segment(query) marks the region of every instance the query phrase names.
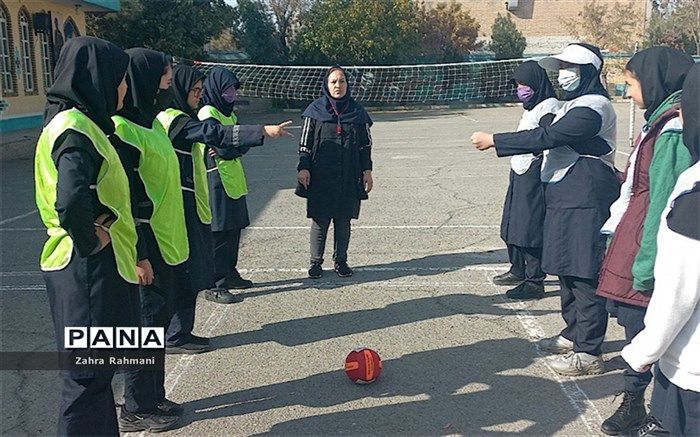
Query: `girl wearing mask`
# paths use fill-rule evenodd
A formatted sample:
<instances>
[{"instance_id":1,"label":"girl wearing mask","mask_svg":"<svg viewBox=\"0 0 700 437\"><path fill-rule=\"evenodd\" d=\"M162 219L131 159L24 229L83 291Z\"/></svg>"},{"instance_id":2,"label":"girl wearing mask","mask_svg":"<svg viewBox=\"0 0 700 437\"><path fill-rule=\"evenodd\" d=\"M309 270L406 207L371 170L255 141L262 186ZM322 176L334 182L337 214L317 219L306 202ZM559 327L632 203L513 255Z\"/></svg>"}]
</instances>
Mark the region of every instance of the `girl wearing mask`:
<instances>
[{"instance_id":1,"label":"girl wearing mask","mask_svg":"<svg viewBox=\"0 0 700 437\"><path fill-rule=\"evenodd\" d=\"M127 88L125 76L129 59L123 51L109 42L94 37L79 37L70 39L63 48L55 69L55 80L48 92L42 133L38 141L35 158L36 203L49 237L41 253L41 273L46 283L59 351L77 355L78 350L66 350L64 346L64 327L101 327L138 326L138 321L131 318L130 301L138 299L131 285L138 282L136 270L136 246L137 236L131 209L127 176L116 152L108 137L115 131L111 116L122 107ZM57 435L119 435L111 383L113 372L86 368L61 371L60 376L62 383Z\"/></svg>"},{"instance_id":2,"label":"girl wearing mask","mask_svg":"<svg viewBox=\"0 0 700 437\"><path fill-rule=\"evenodd\" d=\"M597 294L611 300L615 306L618 324L624 327L627 344L644 328L644 318L654 285L654 266L657 249L656 239L662 212L679 175L692 165L690 153L683 143L682 128L678 115L682 85L687 73L694 64L691 57L677 50L666 47L653 47L635 54L627 64L625 72L628 94L640 109L645 109L646 123L642 129L628 163L620 197L611 207L611 216L600 231L612 237L601 271ZM652 377L651 372L638 373L627 365L624 372L624 388L622 404L614 414L603 422L601 430L610 436L625 433L640 425L645 418L644 393Z\"/></svg>"},{"instance_id":3,"label":"girl wearing mask","mask_svg":"<svg viewBox=\"0 0 700 437\"><path fill-rule=\"evenodd\" d=\"M543 283L545 275L541 268L543 222L545 213L544 200L544 189L540 180L541 154L536 155L529 153L511 157L510 182L505 202L501 227L501 237L507 246L511 267L509 271L492 279L495 285L515 285L516 287L506 292L507 297L513 299L536 299L545 296ZM541 125L548 125L561 104L555 97L555 93L545 71L534 61L526 61L515 70L512 80L516 85L517 98L522 101L524 112L518 126L518 131L533 129Z\"/></svg>"},{"instance_id":4,"label":"girl wearing mask","mask_svg":"<svg viewBox=\"0 0 700 437\"><path fill-rule=\"evenodd\" d=\"M542 268L544 272L560 276L562 315L566 325L559 336L539 342L540 349L557 354L567 354L551 362L553 370L565 375L579 375L603 373L605 369L600 353L607 326L605 299L595 294L598 282L598 275L605 249L605 238L600 233L600 228L608 218L610 205L619 196L619 184L614 169L614 159L616 135L616 115L600 79L603 58L599 48L583 43L570 44L560 55L543 58L539 63L544 69L559 71L558 81L565 91L563 106L557 112L551 124L533 129L514 133L491 134L483 132L474 132L471 140L480 151L495 147L498 156L511 156L526 152L537 153L544 152L541 177L544 184L546 213L544 223Z\"/></svg>"},{"instance_id":5,"label":"girl wearing mask","mask_svg":"<svg viewBox=\"0 0 700 437\"><path fill-rule=\"evenodd\" d=\"M311 264L308 272L309 278L320 278L323 273L322 265L328 228L332 219L334 230L334 251L333 258L337 275L341 277L350 277L353 273L346 260L351 231L351 219L359 218L360 200L366 199L373 186L371 152L372 142L369 128L373 122L363 107L352 98L345 72L342 68L335 66L326 71L322 88L323 96L311 103L302 114L304 122L300 139L297 194L307 198L307 217L312 219L310 244L311 252Z\"/></svg>"},{"instance_id":6,"label":"girl wearing mask","mask_svg":"<svg viewBox=\"0 0 700 437\"><path fill-rule=\"evenodd\" d=\"M211 228L213 233L214 243L215 273L217 284L223 290L252 288L253 282L242 278L237 269L241 233L250 223L246 199L248 191L246 178L242 163L241 156L249 150L246 144L255 145L262 145L265 137L292 136L285 129L292 121L288 121L278 125L256 126L236 126L237 118L233 111L238 89L241 84L234 73L221 67L214 67L204 81L202 100L203 106L198 112L198 118L207 126L233 126L231 132L237 134L240 148L222 149L218 143L205 143L209 148L206 158L212 216ZM214 290L205 294L206 299L220 303L231 303L240 300L229 293Z\"/></svg>"}]
</instances>

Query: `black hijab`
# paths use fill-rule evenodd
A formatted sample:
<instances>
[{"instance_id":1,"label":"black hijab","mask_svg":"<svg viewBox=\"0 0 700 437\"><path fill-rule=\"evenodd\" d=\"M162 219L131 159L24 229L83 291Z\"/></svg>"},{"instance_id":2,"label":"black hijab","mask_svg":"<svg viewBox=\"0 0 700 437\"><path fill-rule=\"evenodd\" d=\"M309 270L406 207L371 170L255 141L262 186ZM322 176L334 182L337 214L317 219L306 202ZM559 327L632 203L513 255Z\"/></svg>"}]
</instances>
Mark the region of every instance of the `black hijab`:
<instances>
[{"instance_id":1,"label":"black hijab","mask_svg":"<svg viewBox=\"0 0 700 437\"><path fill-rule=\"evenodd\" d=\"M55 115L67 109L75 108L81 111L94 122L108 135L114 132L114 125L110 117L117 111L117 89L127 70L129 59L128 55L114 44L96 37L77 37L71 39L64 45L55 68L54 82L47 94L47 102L44 114L44 127L48 124Z\"/></svg>"},{"instance_id":2,"label":"black hijab","mask_svg":"<svg viewBox=\"0 0 700 437\"><path fill-rule=\"evenodd\" d=\"M694 164L700 160L700 65L695 64L688 72L682 89L681 104L683 119L683 141L690 151Z\"/></svg>"},{"instance_id":3,"label":"black hijab","mask_svg":"<svg viewBox=\"0 0 700 437\"><path fill-rule=\"evenodd\" d=\"M530 110L546 99L551 98L556 98L556 94L545 70L535 61L526 61L517 67L513 74L511 79L515 85L516 81L526 85L532 89L535 93L531 99L523 103L524 110Z\"/></svg>"},{"instance_id":4,"label":"black hijab","mask_svg":"<svg viewBox=\"0 0 700 437\"><path fill-rule=\"evenodd\" d=\"M173 77L172 88L174 100L171 105L172 108L178 109L186 113L192 118L196 120L197 118L196 112L192 109L188 103L188 95L189 93L198 81L204 81L205 75L197 70L189 66L183 65L175 65L173 68Z\"/></svg>"},{"instance_id":5,"label":"black hijab","mask_svg":"<svg viewBox=\"0 0 700 437\"><path fill-rule=\"evenodd\" d=\"M640 81L644 103L646 107L645 118L647 121L657 108L672 94L681 89L688 70L694 65L693 59L688 55L676 49L668 47L651 47L636 54L629 60L625 68L632 73Z\"/></svg>"},{"instance_id":6,"label":"black hijab","mask_svg":"<svg viewBox=\"0 0 700 437\"><path fill-rule=\"evenodd\" d=\"M322 88L323 96L312 102L301 115L322 122L329 122L372 125L372 121L369 115L363 107L352 98L350 85L348 84L346 95L339 99L335 99L331 95L327 85L328 78L333 71L338 70L342 71L345 77L348 82L348 77L345 71L339 66L334 66L329 68L324 76Z\"/></svg>"},{"instance_id":7,"label":"black hijab","mask_svg":"<svg viewBox=\"0 0 700 437\"><path fill-rule=\"evenodd\" d=\"M235 102L230 103L224 100L222 95L226 90L232 86L236 89L240 88L241 83L237 77L233 72L222 67L214 67L210 72L204 81L202 100L203 105L211 105L221 112L224 116L229 117L233 111Z\"/></svg>"},{"instance_id":8,"label":"black hijab","mask_svg":"<svg viewBox=\"0 0 700 437\"><path fill-rule=\"evenodd\" d=\"M602 53L598 47L585 43L574 43L577 45L581 46L594 53L601 61L600 70L596 68L593 64L577 64L580 69L580 84L576 89L566 92L563 99L569 101L584 95L597 94L609 98L609 95L607 91L600 80L600 73L603 69L604 61Z\"/></svg>"},{"instance_id":9,"label":"black hijab","mask_svg":"<svg viewBox=\"0 0 700 437\"><path fill-rule=\"evenodd\" d=\"M124 107L118 114L129 120L147 128L151 128L154 120L162 108L157 105L155 99L159 92L160 80L166 68L170 63L170 59L164 53L144 48L132 48L125 51L129 56L129 66L127 72L127 80L129 84L129 90L125 99Z\"/></svg>"}]
</instances>

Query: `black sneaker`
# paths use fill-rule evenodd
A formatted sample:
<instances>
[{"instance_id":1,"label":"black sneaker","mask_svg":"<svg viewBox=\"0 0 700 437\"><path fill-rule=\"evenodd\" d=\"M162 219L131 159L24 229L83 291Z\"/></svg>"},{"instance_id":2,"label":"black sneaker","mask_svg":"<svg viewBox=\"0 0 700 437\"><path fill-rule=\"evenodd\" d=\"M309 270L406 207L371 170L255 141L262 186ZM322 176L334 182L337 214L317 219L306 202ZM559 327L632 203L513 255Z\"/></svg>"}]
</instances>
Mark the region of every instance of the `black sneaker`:
<instances>
[{"instance_id":1,"label":"black sneaker","mask_svg":"<svg viewBox=\"0 0 700 437\"><path fill-rule=\"evenodd\" d=\"M171 416L181 416L184 412L184 408L179 404L175 402L171 401L167 399L165 399L157 405L158 410L164 415Z\"/></svg>"},{"instance_id":2,"label":"black sneaker","mask_svg":"<svg viewBox=\"0 0 700 437\"><path fill-rule=\"evenodd\" d=\"M308 277L313 279L317 279L322 277L323 273L322 265L319 263L312 263L309 269L308 270Z\"/></svg>"},{"instance_id":3,"label":"black sneaker","mask_svg":"<svg viewBox=\"0 0 700 437\"><path fill-rule=\"evenodd\" d=\"M652 415L648 415L644 422L641 426L630 433L627 434L627 436L639 437L658 436L668 436L669 432L665 430L656 418Z\"/></svg>"},{"instance_id":4,"label":"black sneaker","mask_svg":"<svg viewBox=\"0 0 700 437\"><path fill-rule=\"evenodd\" d=\"M512 289L508 290L505 294L510 299L524 300L533 299L540 299L545 296L544 285L540 283L536 283L528 281L526 281Z\"/></svg>"},{"instance_id":5,"label":"black sneaker","mask_svg":"<svg viewBox=\"0 0 700 437\"><path fill-rule=\"evenodd\" d=\"M346 262L342 262L340 263L336 263L335 266L335 271L339 277L349 277L353 275L353 272Z\"/></svg>"},{"instance_id":6,"label":"black sneaker","mask_svg":"<svg viewBox=\"0 0 700 437\"><path fill-rule=\"evenodd\" d=\"M237 272L227 277L222 285L222 288L229 289L247 289L253 287L253 282L249 280L242 278Z\"/></svg>"},{"instance_id":7,"label":"black sneaker","mask_svg":"<svg viewBox=\"0 0 700 437\"><path fill-rule=\"evenodd\" d=\"M204 290L204 297L208 300L217 303L226 304L239 303L243 301L242 297L230 293L227 289L219 288Z\"/></svg>"},{"instance_id":8,"label":"black sneaker","mask_svg":"<svg viewBox=\"0 0 700 437\"><path fill-rule=\"evenodd\" d=\"M142 431L155 433L170 430L176 427L180 418L179 416L167 415L156 413L133 413L129 414L121 413L118 420L119 431L123 433L130 432L140 432Z\"/></svg>"},{"instance_id":9,"label":"black sneaker","mask_svg":"<svg viewBox=\"0 0 700 437\"><path fill-rule=\"evenodd\" d=\"M499 275L492 278L492 282L496 285L504 285L506 286L513 285L513 286L521 284L524 280L524 278L514 275L509 271L503 274Z\"/></svg>"},{"instance_id":10,"label":"black sneaker","mask_svg":"<svg viewBox=\"0 0 700 437\"><path fill-rule=\"evenodd\" d=\"M190 334L189 338L189 342L192 343L200 345L208 346L210 343L210 339L208 338L197 336L193 334Z\"/></svg>"},{"instance_id":11,"label":"black sneaker","mask_svg":"<svg viewBox=\"0 0 700 437\"><path fill-rule=\"evenodd\" d=\"M644 404L644 390L636 392L628 391L617 393L615 396L623 395L622 403L612 416L606 419L601 426L601 431L608 435L614 435L627 434L643 425L647 419L647 413Z\"/></svg>"},{"instance_id":12,"label":"black sneaker","mask_svg":"<svg viewBox=\"0 0 700 437\"><path fill-rule=\"evenodd\" d=\"M166 354L196 354L206 352L210 350L207 345L197 344L191 342L176 346L166 346Z\"/></svg>"}]
</instances>

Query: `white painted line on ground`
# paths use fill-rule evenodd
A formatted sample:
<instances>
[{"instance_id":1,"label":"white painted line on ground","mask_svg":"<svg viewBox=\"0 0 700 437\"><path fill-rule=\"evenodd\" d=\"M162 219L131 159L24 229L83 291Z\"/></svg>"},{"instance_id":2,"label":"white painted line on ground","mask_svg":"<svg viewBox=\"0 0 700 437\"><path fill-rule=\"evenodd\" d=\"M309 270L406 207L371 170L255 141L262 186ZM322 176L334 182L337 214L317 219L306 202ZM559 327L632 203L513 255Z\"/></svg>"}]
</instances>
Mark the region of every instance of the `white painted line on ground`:
<instances>
[{"instance_id":1,"label":"white painted line on ground","mask_svg":"<svg viewBox=\"0 0 700 437\"><path fill-rule=\"evenodd\" d=\"M552 369L545 354L537 347L538 354L540 357L539 361L545 365L559 385L571 404L578 413L581 420L591 434L591 435L599 435L598 427L603 421L602 417L594 404L573 378L570 378L560 375ZM535 342L547 336L537 320L522 301L510 301L501 296L503 301L516 315L531 341Z\"/></svg>"},{"instance_id":2,"label":"white painted line on ground","mask_svg":"<svg viewBox=\"0 0 700 437\"><path fill-rule=\"evenodd\" d=\"M6 219L0 221L0 225L13 222L20 219L25 218L39 211L33 210L24 214L13 217Z\"/></svg>"},{"instance_id":3,"label":"white painted line on ground","mask_svg":"<svg viewBox=\"0 0 700 437\"><path fill-rule=\"evenodd\" d=\"M461 117L473 122L478 122L478 120L471 117L469 117L463 114L460 114Z\"/></svg>"},{"instance_id":4,"label":"white painted line on ground","mask_svg":"<svg viewBox=\"0 0 700 437\"><path fill-rule=\"evenodd\" d=\"M391 229L399 229L403 230L414 229L500 229L500 225L363 225L356 226L352 226L353 230L363 229L366 230ZM309 230L311 225L306 225L304 226L250 226L244 229L246 230Z\"/></svg>"},{"instance_id":5,"label":"white painted line on ground","mask_svg":"<svg viewBox=\"0 0 700 437\"><path fill-rule=\"evenodd\" d=\"M0 229L0 232L22 231L46 231L46 228L2 228L4 229Z\"/></svg>"},{"instance_id":6,"label":"white painted line on ground","mask_svg":"<svg viewBox=\"0 0 700 437\"><path fill-rule=\"evenodd\" d=\"M484 265L456 266L448 267L356 267L352 269L356 272L453 272L476 271L492 271L496 269L506 268L509 264L501 263L484 263ZM307 273L307 269L303 268L246 268L237 270L241 273L251 274L262 273ZM331 272L328 268L326 271Z\"/></svg>"},{"instance_id":7,"label":"white painted line on ground","mask_svg":"<svg viewBox=\"0 0 700 437\"><path fill-rule=\"evenodd\" d=\"M11 291L43 291L46 289L45 285L26 285L10 286L4 285L0 287L0 292Z\"/></svg>"},{"instance_id":8,"label":"white painted line on ground","mask_svg":"<svg viewBox=\"0 0 700 437\"><path fill-rule=\"evenodd\" d=\"M36 270L38 271L16 271L0 272L0 277L22 277L35 276L39 276L41 275L41 271Z\"/></svg>"}]
</instances>

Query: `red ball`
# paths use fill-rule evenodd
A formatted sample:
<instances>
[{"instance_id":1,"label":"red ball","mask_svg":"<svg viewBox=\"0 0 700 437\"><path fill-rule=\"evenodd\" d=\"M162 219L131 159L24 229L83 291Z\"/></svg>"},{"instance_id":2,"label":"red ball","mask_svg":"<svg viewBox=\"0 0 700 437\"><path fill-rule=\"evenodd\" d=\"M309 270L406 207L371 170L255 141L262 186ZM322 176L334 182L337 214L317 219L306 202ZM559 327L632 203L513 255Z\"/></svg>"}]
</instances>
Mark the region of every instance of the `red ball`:
<instances>
[{"instance_id":1,"label":"red ball","mask_svg":"<svg viewBox=\"0 0 700 437\"><path fill-rule=\"evenodd\" d=\"M373 382L379 377L382 370L382 363L380 357L374 350L367 348L358 348L348 354L345 363L345 372L352 381L358 384L368 384Z\"/></svg>"}]
</instances>

